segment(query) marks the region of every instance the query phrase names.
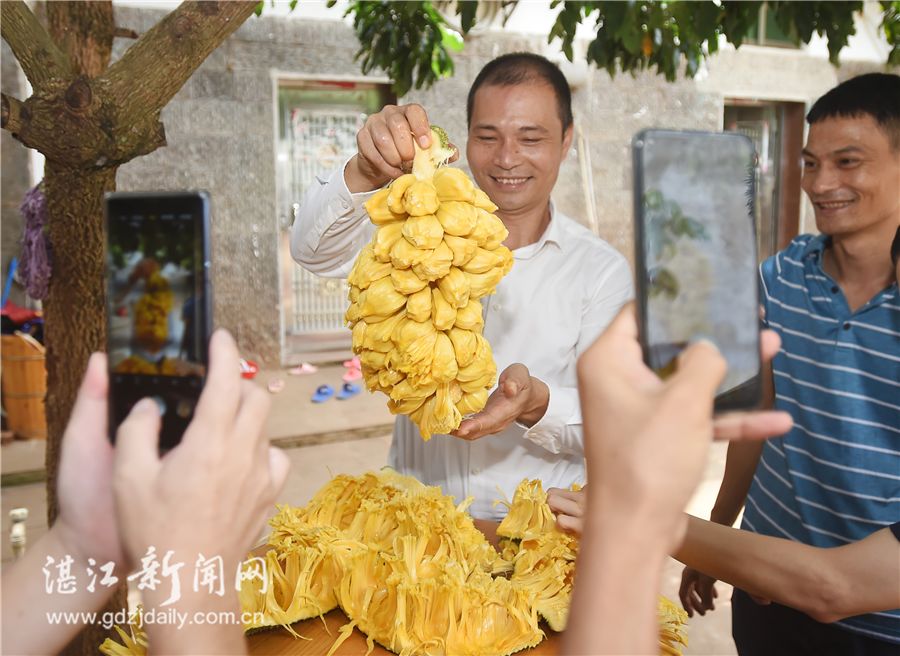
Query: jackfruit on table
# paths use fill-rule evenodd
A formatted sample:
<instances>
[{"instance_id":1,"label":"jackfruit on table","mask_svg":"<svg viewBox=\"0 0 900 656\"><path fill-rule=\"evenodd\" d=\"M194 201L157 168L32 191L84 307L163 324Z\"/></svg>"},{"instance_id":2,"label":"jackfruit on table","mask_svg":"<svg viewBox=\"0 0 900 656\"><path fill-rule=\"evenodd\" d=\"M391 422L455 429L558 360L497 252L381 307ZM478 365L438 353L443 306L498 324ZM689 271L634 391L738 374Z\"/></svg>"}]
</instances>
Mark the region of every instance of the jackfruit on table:
<instances>
[{"instance_id":1,"label":"jackfruit on table","mask_svg":"<svg viewBox=\"0 0 900 656\"><path fill-rule=\"evenodd\" d=\"M256 623L244 625L247 633L279 626L298 636L291 623L340 607L349 619L331 647L331 655L355 627L366 633L370 646L375 642L400 655L457 656L506 655L537 645L545 635L538 622L543 617L554 631L565 628L578 549L577 539L554 529L541 481L522 481L497 532L506 539L509 558L499 556L466 512L472 498L456 504L438 488L428 486L388 469L357 476L338 475L318 491L305 507L280 506L270 522L265 586L257 579L244 579L240 593L243 615ZM687 642L684 630L687 614L662 596L658 605L660 654L679 654ZM117 627L123 645L107 639L100 650L109 656L144 656L147 652L146 634L132 626L131 636Z\"/></svg>"}]
</instances>

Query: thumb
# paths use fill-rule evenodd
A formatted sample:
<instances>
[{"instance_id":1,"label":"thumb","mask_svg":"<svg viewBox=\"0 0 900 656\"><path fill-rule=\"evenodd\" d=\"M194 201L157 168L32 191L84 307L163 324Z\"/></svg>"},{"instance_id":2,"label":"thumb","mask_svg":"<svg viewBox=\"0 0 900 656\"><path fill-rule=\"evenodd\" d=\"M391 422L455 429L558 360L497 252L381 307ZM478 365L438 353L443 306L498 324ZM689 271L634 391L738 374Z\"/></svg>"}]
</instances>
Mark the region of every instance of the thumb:
<instances>
[{"instance_id":1,"label":"thumb","mask_svg":"<svg viewBox=\"0 0 900 656\"><path fill-rule=\"evenodd\" d=\"M684 386L705 398L713 398L726 373L727 368L725 359L711 341L701 340L692 344L679 355L677 371L668 381L672 386Z\"/></svg>"},{"instance_id":2,"label":"thumb","mask_svg":"<svg viewBox=\"0 0 900 656\"><path fill-rule=\"evenodd\" d=\"M518 395L520 391L526 388L530 381L530 375L529 371L525 365L519 363L508 366L502 373L498 382L500 388L507 398L513 398Z\"/></svg>"},{"instance_id":3,"label":"thumb","mask_svg":"<svg viewBox=\"0 0 900 656\"><path fill-rule=\"evenodd\" d=\"M119 427L116 434L116 453L115 466L118 476L128 477L143 476L155 471L159 465L159 435L161 423L159 406L152 398L144 398L136 404Z\"/></svg>"},{"instance_id":4,"label":"thumb","mask_svg":"<svg viewBox=\"0 0 900 656\"><path fill-rule=\"evenodd\" d=\"M93 447L97 447L101 442L107 442L108 400L108 380L105 354L95 353L90 357L85 375L79 390L73 410L66 428L64 445L70 441L91 442Z\"/></svg>"}]
</instances>

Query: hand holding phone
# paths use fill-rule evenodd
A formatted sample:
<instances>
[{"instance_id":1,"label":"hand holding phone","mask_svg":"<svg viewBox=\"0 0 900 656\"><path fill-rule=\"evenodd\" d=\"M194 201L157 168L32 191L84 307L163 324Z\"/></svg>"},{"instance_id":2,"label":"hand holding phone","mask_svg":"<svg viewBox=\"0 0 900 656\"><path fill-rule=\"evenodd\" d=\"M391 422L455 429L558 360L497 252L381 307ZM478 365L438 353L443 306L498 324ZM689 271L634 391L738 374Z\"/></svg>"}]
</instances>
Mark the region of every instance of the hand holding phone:
<instances>
[{"instance_id":1,"label":"hand holding phone","mask_svg":"<svg viewBox=\"0 0 900 656\"><path fill-rule=\"evenodd\" d=\"M727 359L728 372L716 400L716 410L748 409L759 406L761 395L760 373L758 281L755 228L755 151L749 139L739 134L644 130L633 139L636 266L640 335L647 365L664 378L675 370L679 353L691 342L704 337L714 343Z\"/></svg>"},{"instance_id":2,"label":"hand holding phone","mask_svg":"<svg viewBox=\"0 0 900 656\"><path fill-rule=\"evenodd\" d=\"M173 193L111 193L105 198L107 238L107 346L110 386L110 439L114 441L117 428L137 401L148 396L156 401L162 416L160 449L164 451L176 446L191 419L205 379L212 322L209 278L209 198L205 192L177 192Z\"/></svg>"}]
</instances>

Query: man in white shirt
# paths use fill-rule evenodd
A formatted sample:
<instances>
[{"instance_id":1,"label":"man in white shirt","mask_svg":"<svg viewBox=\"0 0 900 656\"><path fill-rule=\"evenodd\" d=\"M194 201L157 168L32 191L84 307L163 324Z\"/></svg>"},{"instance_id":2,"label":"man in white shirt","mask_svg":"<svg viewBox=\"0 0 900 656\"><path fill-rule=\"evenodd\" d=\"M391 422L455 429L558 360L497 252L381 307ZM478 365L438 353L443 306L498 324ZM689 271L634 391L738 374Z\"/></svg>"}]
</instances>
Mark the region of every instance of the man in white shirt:
<instances>
[{"instance_id":1,"label":"man in white shirt","mask_svg":"<svg viewBox=\"0 0 900 656\"><path fill-rule=\"evenodd\" d=\"M555 209L549 199L573 136L570 89L560 70L545 58L529 53L517 53L498 57L483 68L470 89L467 106L468 127L467 160L476 182L499 208L496 213L510 233L504 244L513 251L514 265L493 296L484 298L484 334L492 348L500 378L483 411L464 420L453 436L436 436L426 443L406 416L397 417L389 460L390 466L458 498L475 497L469 512L476 518L500 518L506 510L491 503L503 494L509 499L522 478L541 478L546 489L584 482L582 422L576 385L576 359L591 344L633 294L630 270L624 256L582 226ZM389 106L369 117L357 137L358 151L345 166L309 189L291 233L292 256L309 271L324 276L346 277L359 250L370 240L375 230L362 204L378 190L403 173L402 164L414 158L414 138L424 148L430 144L429 122L421 105Z\"/></svg>"}]
</instances>

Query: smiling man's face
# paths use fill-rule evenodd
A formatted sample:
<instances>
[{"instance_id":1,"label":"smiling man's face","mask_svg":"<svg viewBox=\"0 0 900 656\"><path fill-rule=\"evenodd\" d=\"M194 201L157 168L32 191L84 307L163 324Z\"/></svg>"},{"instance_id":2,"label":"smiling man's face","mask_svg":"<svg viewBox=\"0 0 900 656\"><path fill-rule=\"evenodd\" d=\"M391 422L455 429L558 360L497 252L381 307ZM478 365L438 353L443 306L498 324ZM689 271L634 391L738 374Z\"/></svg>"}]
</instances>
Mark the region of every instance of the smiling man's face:
<instances>
[{"instance_id":1,"label":"smiling man's face","mask_svg":"<svg viewBox=\"0 0 900 656\"><path fill-rule=\"evenodd\" d=\"M486 85L477 90L474 98L467 145L467 160L478 186L498 205L501 216L545 210L558 175L560 164L568 151L572 140L572 126L564 133L558 111L557 99L551 85L541 81L533 81L509 86Z\"/></svg>"},{"instance_id":2,"label":"smiling man's face","mask_svg":"<svg viewBox=\"0 0 900 656\"><path fill-rule=\"evenodd\" d=\"M900 214L900 152L892 148L888 135L870 115L862 115L855 117L832 117L814 123L810 126L807 144L803 151L804 170L801 185L814 207L817 227L823 233L833 236L846 236L886 223L897 225Z\"/></svg>"}]
</instances>

